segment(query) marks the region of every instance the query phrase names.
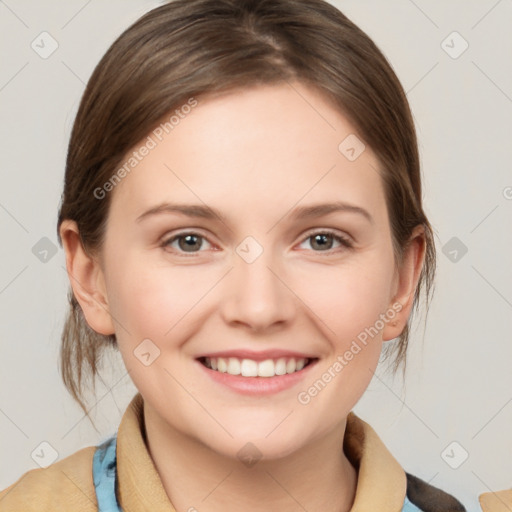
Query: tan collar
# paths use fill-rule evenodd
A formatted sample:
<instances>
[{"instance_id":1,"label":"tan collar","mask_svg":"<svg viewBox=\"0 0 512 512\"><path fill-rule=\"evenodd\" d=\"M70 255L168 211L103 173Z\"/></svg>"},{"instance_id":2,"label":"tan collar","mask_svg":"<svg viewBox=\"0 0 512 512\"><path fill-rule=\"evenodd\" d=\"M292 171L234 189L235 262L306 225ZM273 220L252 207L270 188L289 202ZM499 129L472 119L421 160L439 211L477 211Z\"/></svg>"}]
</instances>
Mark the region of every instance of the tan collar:
<instances>
[{"instance_id":1,"label":"tan collar","mask_svg":"<svg viewBox=\"0 0 512 512\"><path fill-rule=\"evenodd\" d=\"M119 427L117 437L117 466L119 489L119 503L122 509L132 512L145 512L149 510L157 510L163 512L176 512L168 497L146 446L143 410L143 398L138 392L132 400L124 414Z\"/></svg>"},{"instance_id":2,"label":"tan collar","mask_svg":"<svg viewBox=\"0 0 512 512\"><path fill-rule=\"evenodd\" d=\"M355 501L350 512L366 512L370 510L378 510L382 512L400 512L405 498L407 484L405 473L369 424L359 418L352 412L348 415L344 443L344 450L350 461L358 471L358 477ZM144 512L148 510L158 510L164 512L176 512L169 500L146 446L145 437L142 395L137 393L127 408L119 427L117 441L117 461L120 502L122 508L131 512Z\"/></svg>"},{"instance_id":3,"label":"tan collar","mask_svg":"<svg viewBox=\"0 0 512 512\"><path fill-rule=\"evenodd\" d=\"M484 493L479 496L479 501L483 512L509 512L512 508L512 489Z\"/></svg>"},{"instance_id":4,"label":"tan collar","mask_svg":"<svg viewBox=\"0 0 512 512\"><path fill-rule=\"evenodd\" d=\"M358 476L355 500L350 512L365 512L371 510L378 510L382 512L401 512L406 494L407 481L405 472L397 461L392 455L370 425L351 412L347 418L347 423L344 440L344 451L347 457L358 471Z\"/></svg>"}]
</instances>

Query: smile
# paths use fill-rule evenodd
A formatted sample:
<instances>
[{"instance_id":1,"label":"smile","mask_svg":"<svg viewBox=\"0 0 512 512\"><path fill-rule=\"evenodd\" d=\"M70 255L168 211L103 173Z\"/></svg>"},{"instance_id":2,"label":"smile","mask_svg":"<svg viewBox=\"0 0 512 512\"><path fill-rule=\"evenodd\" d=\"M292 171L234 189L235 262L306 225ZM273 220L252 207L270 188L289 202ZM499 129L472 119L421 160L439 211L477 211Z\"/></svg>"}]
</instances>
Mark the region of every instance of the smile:
<instances>
[{"instance_id":1,"label":"smile","mask_svg":"<svg viewBox=\"0 0 512 512\"><path fill-rule=\"evenodd\" d=\"M290 374L298 372L311 363L312 359L300 358L288 358L268 359L261 361L257 361L245 358L241 359L232 357L228 358L221 358L205 357L198 360L209 369L222 373L227 373L234 376L239 375L246 377L273 377L281 375Z\"/></svg>"}]
</instances>

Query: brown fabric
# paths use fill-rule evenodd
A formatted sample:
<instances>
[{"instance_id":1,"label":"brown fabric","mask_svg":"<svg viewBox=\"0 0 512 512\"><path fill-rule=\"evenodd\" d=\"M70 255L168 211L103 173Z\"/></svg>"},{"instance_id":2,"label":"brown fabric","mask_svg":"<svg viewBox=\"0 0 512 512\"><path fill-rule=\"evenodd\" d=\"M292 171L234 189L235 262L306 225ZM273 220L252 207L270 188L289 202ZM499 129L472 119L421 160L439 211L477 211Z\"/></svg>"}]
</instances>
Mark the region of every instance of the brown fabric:
<instances>
[{"instance_id":1,"label":"brown fabric","mask_svg":"<svg viewBox=\"0 0 512 512\"><path fill-rule=\"evenodd\" d=\"M350 512L366 512L370 511L389 512L401 512L406 493L406 476L404 471L382 442L371 426L351 412L347 418L347 426L344 441L344 450L351 463L358 469L358 477L355 500Z\"/></svg>"},{"instance_id":2,"label":"brown fabric","mask_svg":"<svg viewBox=\"0 0 512 512\"><path fill-rule=\"evenodd\" d=\"M72 511L87 512L97 512L97 502L92 477L92 463L95 447L87 447L47 467L30 470L23 475L14 483L0 493L0 512L68 512Z\"/></svg>"},{"instance_id":3,"label":"brown fabric","mask_svg":"<svg viewBox=\"0 0 512 512\"><path fill-rule=\"evenodd\" d=\"M479 501L483 512L512 512L512 489L500 491L485 493L479 496Z\"/></svg>"},{"instance_id":4,"label":"brown fabric","mask_svg":"<svg viewBox=\"0 0 512 512\"><path fill-rule=\"evenodd\" d=\"M176 512L171 504L146 446L143 411L143 399L139 392L132 401L119 427L117 445L117 464L119 487L120 505L125 510L131 512L145 512L149 511Z\"/></svg>"},{"instance_id":5,"label":"brown fabric","mask_svg":"<svg viewBox=\"0 0 512 512\"><path fill-rule=\"evenodd\" d=\"M407 479L407 496L409 500L423 511L428 512L466 512L465 507L454 497L413 475L406 473Z\"/></svg>"},{"instance_id":6,"label":"brown fabric","mask_svg":"<svg viewBox=\"0 0 512 512\"><path fill-rule=\"evenodd\" d=\"M403 470L387 449L371 427L351 412L347 418L347 427L344 444L348 449L347 457L358 471L358 480L355 499L351 512L366 512L370 510L378 510L382 512L401 512L406 490L406 477ZM121 423L118 440L118 465L120 488L120 505L131 512L142 512L146 510L158 510L164 512L175 512L168 498L149 454L144 440L143 417L143 399L139 393L131 403L131 416Z\"/></svg>"},{"instance_id":7,"label":"brown fabric","mask_svg":"<svg viewBox=\"0 0 512 512\"><path fill-rule=\"evenodd\" d=\"M30 470L14 483L0 493L0 512L46 512L74 511L89 512L98 510L92 478L92 459L96 446L82 449L44 469ZM405 472L384 445L371 426L351 412L347 418L347 426L344 441L344 451L351 462L358 471L358 479L355 499L351 512L365 512L377 510L381 512L400 512L404 501L407 482ZM142 396L138 392L127 408L119 427L117 439L117 464L120 506L126 511L133 512L153 511L176 512L170 502L146 446ZM493 508L485 512L496 512Z\"/></svg>"}]
</instances>

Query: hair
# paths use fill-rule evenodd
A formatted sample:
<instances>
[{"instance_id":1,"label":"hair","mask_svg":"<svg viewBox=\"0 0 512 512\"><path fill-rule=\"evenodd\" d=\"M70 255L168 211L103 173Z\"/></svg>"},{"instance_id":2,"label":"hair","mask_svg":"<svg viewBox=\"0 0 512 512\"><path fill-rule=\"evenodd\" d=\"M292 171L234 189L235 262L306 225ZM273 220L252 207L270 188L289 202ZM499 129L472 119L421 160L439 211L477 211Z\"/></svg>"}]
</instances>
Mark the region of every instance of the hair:
<instances>
[{"instance_id":1,"label":"hair","mask_svg":"<svg viewBox=\"0 0 512 512\"><path fill-rule=\"evenodd\" d=\"M87 84L76 115L69 143L57 231L59 242L62 246L59 229L65 218L77 222L83 248L90 255L99 253L103 242L111 194L100 200L94 192L110 180L127 153L159 124L163 117L193 97L219 94L256 86L298 81L318 91L349 119L364 141L377 156L386 197L396 266L400 266L414 228L419 225L424 226L425 257L408 322L398 339L386 345L385 359L394 354L394 373L405 360L411 319L424 289L428 305L433 288L436 260L433 231L423 210L420 165L415 127L405 92L391 66L373 41L338 9L323 0L174 0L151 10L136 21L115 40L95 68ZM89 327L71 288L68 295L70 306L62 335L60 370L66 388L88 416L83 394L86 377L92 378L93 387L104 348L117 346L115 335L100 335Z\"/></svg>"}]
</instances>

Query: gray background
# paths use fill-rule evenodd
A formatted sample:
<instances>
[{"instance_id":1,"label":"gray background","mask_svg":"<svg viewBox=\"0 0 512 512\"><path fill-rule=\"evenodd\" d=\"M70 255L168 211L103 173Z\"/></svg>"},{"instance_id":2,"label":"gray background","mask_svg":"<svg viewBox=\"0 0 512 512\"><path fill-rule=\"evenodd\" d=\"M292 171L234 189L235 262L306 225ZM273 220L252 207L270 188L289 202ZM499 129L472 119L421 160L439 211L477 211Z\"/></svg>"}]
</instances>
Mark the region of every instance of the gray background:
<instances>
[{"instance_id":1,"label":"gray background","mask_svg":"<svg viewBox=\"0 0 512 512\"><path fill-rule=\"evenodd\" d=\"M385 366L379 367L370 387L354 411L372 425L405 470L456 495L470 511L480 511L477 494L509 488L512 484L512 319L512 172L512 30L512 2L508 0L451 1L401 0L384 1L351 0L332 2L371 36L389 59L406 90L415 117L423 167L425 207L436 232L439 266L435 295L423 336L423 316L418 317L411 341L405 384L384 372ZM55 226L69 135L82 92L92 70L113 40L132 22L159 2L143 0L42 1L0 0L0 36L2 51L0 78L1 153L0 220L2 240L0 247L0 338L1 342L0 375L0 488L5 488L29 469L38 467L36 453L53 454L52 449L39 443L48 442L60 458L98 442L116 430L124 410L136 391L116 353L106 360L107 369L90 412L98 427L96 432L66 392L57 370L60 335L65 313L68 282L61 248L53 256L51 249L57 245ZM44 60L32 48L46 30L59 44L55 52Z\"/></svg>"}]
</instances>

